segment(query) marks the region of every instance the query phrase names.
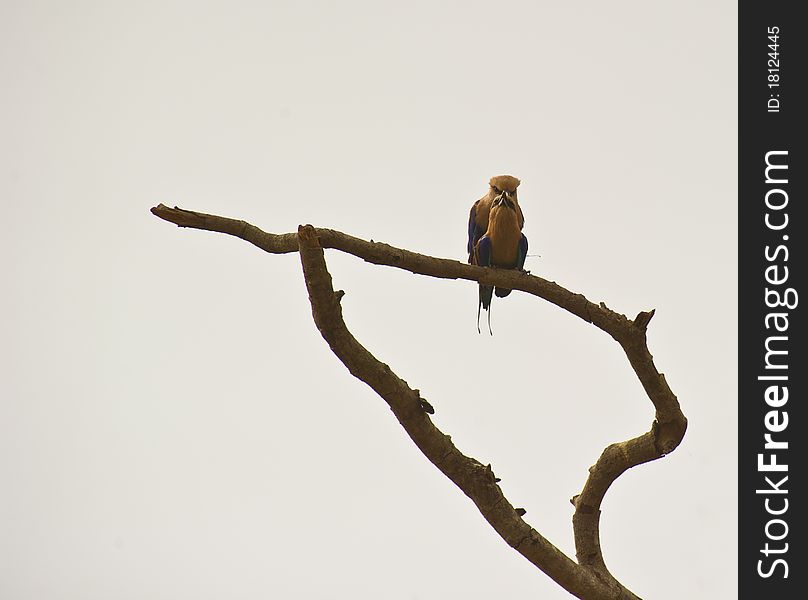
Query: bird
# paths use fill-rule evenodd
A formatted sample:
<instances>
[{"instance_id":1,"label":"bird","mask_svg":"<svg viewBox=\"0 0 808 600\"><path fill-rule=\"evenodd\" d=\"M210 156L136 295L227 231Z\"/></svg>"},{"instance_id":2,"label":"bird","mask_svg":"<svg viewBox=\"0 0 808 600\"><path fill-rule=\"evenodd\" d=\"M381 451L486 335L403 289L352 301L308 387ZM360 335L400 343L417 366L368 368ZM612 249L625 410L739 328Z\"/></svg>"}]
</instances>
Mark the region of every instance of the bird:
<instances>
[{"instance_id":1,"label":"bird","mask_svg":"<svg viewBox=\"0 0 808 600\"><path fill-rule=\"evenodd\" d=\"M473 204L470 211L468 226L468 263L487 267L491 266L523 271L528 248L528 240L522 232L524 225L524 216L517 197L517 189L521 181L510 175L501 175L490 178L488 193ZM494 290L497 297L505 297L511 293L510 289L488 286L479 283L477 326L480 333L479 320L481 309L485 309L488 314L489 333L492 333L490 323L490 307Z\"/></svg>"}]
</instances>

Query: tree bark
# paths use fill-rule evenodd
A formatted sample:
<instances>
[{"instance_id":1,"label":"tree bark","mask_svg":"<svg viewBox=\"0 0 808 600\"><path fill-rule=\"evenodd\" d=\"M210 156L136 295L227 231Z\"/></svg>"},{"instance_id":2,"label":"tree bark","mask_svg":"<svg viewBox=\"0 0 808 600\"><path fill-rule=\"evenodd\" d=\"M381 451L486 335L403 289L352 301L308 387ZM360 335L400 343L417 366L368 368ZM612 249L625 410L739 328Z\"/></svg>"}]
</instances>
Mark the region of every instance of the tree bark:
<instances>
[{"instance_id":1,"label":"tree bark","mask_svg":"<svg viewBox=\"0 0 808 600\"><path fill-rule=\"evenodd\" d=\"M671 453L682 440L688 423L663 375L657 371L647 346L646 329L655 311L641 312L633 320L540 277L510 270L487 268L416 253L377 242L363 240L334 230L300 226L297 233L271 234L243 221L160 205L151 209L153 214L179 226L226 233L249 242L270 253L299 252L315 324L332 350L353 375L365 382L389 405L399 422L422 453L472 500L488 522L506 542L570 593L580 598L621 600L638 598L611 575L602 556L599 538L600 505L609 487L625 470ZM608 446L591 468L581 493L571 499L574 506L573 524L577 564L526 523L523 510L514 508L501 491L491 467L463 454L431 421L432 406L357 341L349 331L342 317L340 302L343 292L334 291L322 248L336 249L356 256L370 263L390 266L433 277L472 280L480 283L518 290L543 298L605 331L620 344L657 413L649 431L635 438Z\"/></svg>"}]
</instances>

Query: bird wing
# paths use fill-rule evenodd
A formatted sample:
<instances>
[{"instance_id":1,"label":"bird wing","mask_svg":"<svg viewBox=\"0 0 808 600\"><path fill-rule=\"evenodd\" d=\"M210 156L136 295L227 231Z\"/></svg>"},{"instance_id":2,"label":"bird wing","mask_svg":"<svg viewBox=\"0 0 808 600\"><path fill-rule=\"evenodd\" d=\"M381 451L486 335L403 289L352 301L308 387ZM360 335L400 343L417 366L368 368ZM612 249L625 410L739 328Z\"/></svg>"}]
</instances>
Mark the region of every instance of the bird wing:
<instances>
[{"instance_id":1,"label":"bird wing","mask_svg":"<svg viewBox=\"0 0 808 600\"><path fill-rule=\"evenodd\" d=\"M474 264L486 267L491 266L491 238L487 235L483 235L476 244L474 252ZM479 330L479 324L480 308L489 311L491 303L494 287L479 284L478 317L478 332ZM489 313L489 331L490 329L490 311Z\"/></svg>"},{"instance_id":2,"label":"bird wing","mask_svg":"<svg viewBox=\"0 0 808 600\"><path fill-rule=\"evenodd\" d=\"M468 223L468 237L467 248L469 256L469 263L473 263L474 249L479 237L476 236L477 226L476 222L477 218L476 210L477 208L477 201L471 208Z\"/></svg>"},{"instance_id":3,"label":"bird wing","mask_svg":"<svg viewBox=\"0 0 808 600\"><path fill-rule=\"evenodd\" d=\"M475 247L479 239L487 232L490 207L490 202L487 194L475 202L471 208L469 217L468 228L468 238L467 249L469 256L468 262L473 264L474 252Z\"/></svg>"},{"instance_id":4,"label":"bird wing","mask_svg":"<svg viewBox=\"0 0 808 600\"><path fill-rule=\"evenodd\" d=\"M481 266L487 267L491 265L491 257L492 249L491 238L487 235L483 235L479 240L476 245L474 254L475 258L474 264Z\"/></svg>"},{"instance_id":5,"label":"bird wing","mask_svg":"<svg viewBox=\"0 0 808 600\"><path fill-rule=\"evenodd\" d=\"M516 205L518 217L519 226L520 230L523 229L525 220L524 217L521 207L518 202L517 200L515 203Z\"/></svg>"},{"instance_id":6,"label":"bird wing","mask_svg":"<svg viewBox=\"0 0 808 600\"><path fill-rule=\"evenodd\" d=\"M528 241L525 235L523 233L519 241L518 252L517 264L516 268L520 270L524 270L524 266L528 250Z\"/></svg>"}]
</instances>

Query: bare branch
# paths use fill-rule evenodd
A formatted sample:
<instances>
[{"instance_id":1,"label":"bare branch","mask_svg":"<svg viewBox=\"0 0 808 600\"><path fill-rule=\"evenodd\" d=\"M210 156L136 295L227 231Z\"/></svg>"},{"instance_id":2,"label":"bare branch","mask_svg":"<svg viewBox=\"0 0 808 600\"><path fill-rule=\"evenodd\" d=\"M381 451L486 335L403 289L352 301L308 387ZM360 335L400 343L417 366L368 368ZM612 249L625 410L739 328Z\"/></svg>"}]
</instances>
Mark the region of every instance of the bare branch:
<instances>
[{"instance_id":1,"label":"bare branch","mask_svg":"<svg viewBox=\"0 0 808 600\"><path fill-rule=\"evenodd\" d=\"M271 234L245 222L161 205L152 209L153 214L176 225L225 233L239 237L271 253L287 253L299 250L316 324L332 349L354 375L367 383L386 400L409 435L427 457L473 500L487 520L507 542L566 589L582 598L636 598L609 573L603 559L599 539L600 505L609 486L629 468L661 457L675 449L683 438L687 424L676 397L656 368L646 343L646 329L655 311L642 312L633 320L542 278L509 270L485 268L416 253L377 242L367 241L333 230L302 226L297 233ZM368 262L390 266L433 277L470 280L526 292L542 298L595 325L613 337L621 346L656 410L655 418L650 431L636 438L607 447L592 467L582 492L571 500L575 508L573 524L578 564L573 562L522 520L521 515L503 496L490 469L459 452L445 435L434 427L418 394L361 346L348 331L342 319L338 293L333 291L321 248L334 248L354 255Z\"/></svg>"},{"instance_id":2,"label":"bare branch","mask_svg":"<svg viewBox=\"0 0 808 600\"><path fill-rule=\"evenodd\" d=\"M462 454L447 435L443 434L433 423L424 409L419 393L412 389L385 364L379 361L353 337L344 323L338 293L334 292L316 230L310 226L300 226L298 233L301 260L315 323L332 350L354 376L365 382L386 401L407 433L427 458L473 500L485 518L504 540L570 592L581 597L606 597L603 584L565 555L525 522L503 494L490 467Z\"/></svg>"},{"instance_id":3,"label":"bare branch","mask_svg":"<svg viewBox=\"0 0 808 600\"><path fill-rule=\"evenodd\" d=\"M518 289L543 298L571 312L585 321L594 323L614 336L611 330L619 330L630 322L625 317L610 310L603 304L598 305L588 301L582 294L575 294L552 282L512 270L480 267L453 260L433 257L394 247L384 243L363 240L332 229L317 228L317 233L323 248L332 248L351 254L371 263L399 268L418 274L447 279L464 279L512 289ZM224 233L241 238L270 253L288 253L297 251L297 234L270 234L244 221L176 208L169 208L162 204L150 210L156 216L180 226Z\"/></svg>"}]
</instances>

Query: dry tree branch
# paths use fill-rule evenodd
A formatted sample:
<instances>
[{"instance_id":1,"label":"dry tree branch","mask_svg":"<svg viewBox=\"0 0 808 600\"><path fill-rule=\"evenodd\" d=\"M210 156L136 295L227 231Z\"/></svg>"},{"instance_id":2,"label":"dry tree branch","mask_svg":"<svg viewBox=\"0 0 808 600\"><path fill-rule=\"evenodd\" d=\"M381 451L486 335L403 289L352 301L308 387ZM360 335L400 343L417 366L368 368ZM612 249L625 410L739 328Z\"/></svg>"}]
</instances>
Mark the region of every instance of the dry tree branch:
<instances>
[{"instance_id":1,"label":"dry tree branch","mask_svg":"<svg viewBox=\"0 0 808 600\"><path fill-rule=\"evenodd\" d=\"M663 375L658 372L646 344L646 329L655 311L641 312L632 320L540 277L507 270L485 268L420 254L376 242L359 239L334 230L301 226L297 233L271 234L243 221L160 205L151 209L156 216L181 226L230 234L243 239L270 253L286 253L299 251L315 323L336 356L346 365L350 372L377 392L390 406L400 423L425 456L473 500L482 514L504 540L573 595L587 599L625 599L638 598L615 579L605 566L599 542L600 505L609 486L627 469L661 457L677 448L683 437L688 423ZM432 409L419 395L359 343L348 330L342 318L340 299L343 292L334 292L322 248L335 248L375 264L391 266L434 277L470 280L520 290L542 298L599 327L619 342L657 412L650 431L633 439L608 446L590 469L583 491L571 500L575 508L573 519L577 564L522 520L523 511L516 510L504 496L491 469L457 450L449 437L436 428L426 412Z\"/></svg>"}]
</instances>

